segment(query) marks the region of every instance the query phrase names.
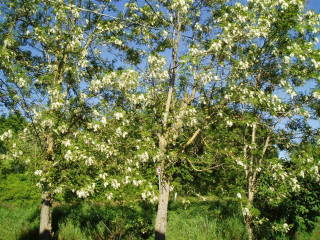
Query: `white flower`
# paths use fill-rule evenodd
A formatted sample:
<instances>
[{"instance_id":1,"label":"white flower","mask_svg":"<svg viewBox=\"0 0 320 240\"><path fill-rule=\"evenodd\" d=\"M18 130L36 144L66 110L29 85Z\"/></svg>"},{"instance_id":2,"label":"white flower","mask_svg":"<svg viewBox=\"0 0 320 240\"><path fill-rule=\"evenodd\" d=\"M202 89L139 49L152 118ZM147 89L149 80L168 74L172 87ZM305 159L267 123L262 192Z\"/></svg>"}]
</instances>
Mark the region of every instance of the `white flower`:
<instances>
[{"instance_id":1,"label":"white flower","mask_svg":"<svg viewBox=\"0 0 320 240\"><path fill-rule=\"evenodd\" d=\"M246 163L245 165L241 160L236 160L236 163L241 166L245 169L246 169L247 165L246 167Z\"/></svg>"},{"instance_id":2,"label":"white flower","mask_svg":"<svg viewBox=\"0 0 320 240\"><path fill-rule=\"evenodd\" d=\"M10 128L9 130L5 132L0 136L0 140L3 141L6 139L13 137L12 136L12 131Z\"/></svg>"},{"instance_id":3,"label":"white flower","mask_svg":"<svg viewBox=\"0 0 320 240\"><path fill-rule=\"evenodd\" d=\"M76 194L79 198L85 198L89 196L89 193L86 191L82 190L78 190L77 189Z\"/></svg>"},{"instance_id":4,"label":"white flower","mask_svg":"<svg viewBox=\"0 0 320 240\"><path fill-rule=\"evenodd\" d=\"M303 178L305 177L305 174L303 170L302 170L299 175Z\"/></svg>"},{"instance_id":5,"label":"white flower","mask_svg":"<svg viewBox=\"0 0 320 240\"><path fill-rule=\"evenodd\" d=\"M287 64L291 63L290 62L290 57L289 56L285 56L284 58L284 62Z\"/></svg>"},{"instance_id":6,"label":"white flower","mask_svg":"<svg viewBox=\"0 0 320 240\"><path fill-rule=\"evenodd\" d=\"M69 149L64 156L65 159L68 160L72 160L73 156L72 157L72 153Z\"/></svg>"},{"instance_id":7,"label":"white flower","mask_svg":"<svg viewBox=\"0 0 320 240\"><path fill-rule=\"evenodd\" d=\"M88 166L90 166L94 164L94 159L91 157L90 157L85 160L85 164Z\"/></svg>"},{"instance_id":8,"label":"white flower","mask_svg":"<svg viewBox=\"0 0 320 240\"><path fill-rule=\"evenodd\" d=\"M214 76L213 79L214 81L218 81L222 79L218 76Z\"/></svg>"},{"instance_id":9,"label":"white flower","mask_svg":"<svg viewBox=\"0 0 320 240\"><path fill-rule=\"evenodd\" d=\"M237 198L241 199L242 198L241 193L237 193Z\"/></svg>"},{"instance_id":10,"label":"white flower","mask_svg":"<svg viewBox=\"0 0 320 240\"><path fill-rule=\"evenodd\" d=\"M93 128L95 132L101 127L97 124L94 124L93 127Z\"/></svg>"},{"instance_id":11,"label":"white flower","mask_svg":"<svg viewBox=\"0 0 320 240\"><path fill-rule=\"evenodd\" d=\"M285 222L282 226L282 227L284 231L284 232L288 232L290 230L290 226L286 223Z\"/></svg>"},{"instance_id":12,"label":"white flower","mask_svg":"<svg viewBox=\"0 0 320 240\"><path fill-rule=\"evenodd\" d=\"M245 209L244 207L242 211L243 215L244 216L248 216L250 214L249 209L245 207Z\"/></svg>"},{"instance_id":13,"label":"white flower","mask_svg":"<svg viewBox=\"0 0 320 240\"><path fill-rule=\"evenodd\" d=\"M232 127L233 126L233 122L229 120L226 122L226 123L228 127Z\"/></svg>"},{"instance_id":14,"label":"white flower","mask_svg":"<svg viewBox=\"0 0 320 240\"><path fill-rule=\"evenodd\" d=\"M114 42L114 44L118 45L122 45L122 41L119 39L115 39Z\"/></svg>"},{"instance_id":15,"label":"white flower","mask_svg":"<svg viewBox=\"0 0 320 240\"><path fill-rule=\"evenodd\" d=\"M102 117L101 122L104 126L106 125L107 121L106 117Z\"/></svg>"},{"instance_id":16,"label":"white flower","mask_svg":"<svg viewBox=\"0 0 320 240\"><path fill-rule=\"evenodd\" d=\"M123 131L122 130L119 126L116 130L116 135L119 137L125 138L128 134L127 132Z\"/></svg>"},{"instance_id":17,"label":"white flower","mask_svg":"<svg viewBox=\"0 0 320 240\"><path fill-rule=\"evenodd\" d=\"M142 180L133 180L132 182L134 186L138 186L142 184Z\"/></svg>"},{"instance_id":18,"label":"white flower","mask_svg":"<svg viewBox=\"0 0 320 240\"><path fill-rule=\"evenodd\" d=\"M147 152L143 152L145 153L141 154L138 156L142 162L147 162L149 158L149 156Z\"/></svg>"},{"instance_id":19,"label":"white flower","mask_svg":"<svg viewBox=\"0 0 320 240\"><path fill-rule=\"evenodd\" d=\"M62 142L62 144L66 147L71 146L71 141L68 139Z\"/></svg>"},{"instance_id":20,"label":"white flower","mask_svg":"<svg viewBox=\"0 0 320 240\"><path fill-rule=\"evenodd\" d=\"M120 183L115 179L114 178L111 182L111 186L116 189L118 189L120 187Z\"/></svg>"},{"instance_id":21,"label":"white flower","mask_svg":"<svg viewBox=\"0 0 320 240\"><path fill-rule=\"evenodd\" d=\"M108 200L111 200L113 197L113 193L107 193L106 196Z\"/></svg>"},{"instance_id":22,"label":"white flower","mask_svg":"<svg viewBox=\"0 0 320 240\"><path fill-rule=\"evenodd\" d=\"M103 174L99 174L99 177L104 180L105 180L108 175L107 173L101 173Z\"/></svg>"},{"instance_id":23,"label":"white flower","mask_svg":"<svg viewBox=\"0 0 320 240\"><path fill-rule=\"evenodd\" d=\"M313 97L317 99L320 99L320 93L318 92L313 92Z\"/></svg>"},{"instance_id":24,"label":"white flower","mask_svg":"<svg viewBox=\"0 0 320 240\"><path fill-rule=\"evenodd\" d=\"M119 112L115 112L117 113L114 113L115 118L118 120L122 118L123 118L123 113Z\"/></svg>"},{"instance_id":25,"label":"white flower","mask_svg":"<svg viewBox=\"0 0 320 240\"><path fill-rule=\"evenodd\" d=\"M62 193L62 188L61 187L57 187L54 191L54 193L58 193L56 194Z\"/></svg>"},{"instance_id":26,"label":"white flower","mask_svg":"<svg viewBox=\"0 0 320 240\"><path fill-rule=\"evenodd\" d=\"M43 171L41 170L37 170L33 173L36 174L34 175L41 176Z\"/></svg>"},{"instance_id":27,"label":"white flower","mask_svg":"<svg viewBox=\"0 0 320 240\"><path fill-rule=\"evenodd\" d=\"M130 182L130 176L126 176L124 182L124 184L129 184Z\"/></svg>"},{"instance_id":28,"label":"white flower","mask_svg":"<svg viewBox=\"0 0 320 240\"><path fill-rule=\"evenodd\" d=\"M147 197L145 192L144 191L141 195L143 200L145 200Z\"/></svg>"}]
</instances>

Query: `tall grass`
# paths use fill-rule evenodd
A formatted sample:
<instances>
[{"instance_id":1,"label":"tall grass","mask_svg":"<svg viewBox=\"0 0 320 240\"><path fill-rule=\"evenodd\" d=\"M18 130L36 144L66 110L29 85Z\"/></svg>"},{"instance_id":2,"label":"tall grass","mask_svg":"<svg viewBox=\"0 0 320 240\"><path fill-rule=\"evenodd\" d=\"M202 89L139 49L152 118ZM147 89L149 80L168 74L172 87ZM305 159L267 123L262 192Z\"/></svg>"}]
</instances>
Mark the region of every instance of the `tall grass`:
<instances>
[{"instance_id":1,"label":"tall grass","mask_svg":"<svg viewBox=\"0 0 320 240\"><path fill-rule=\"evenodd\" d=\"M5 206L1 205L0 208L0 240L27 240L36 239L38 234L39 217L39 212L37 207L28 205L28 206L19 207L7 205Z\"/></svg>"},{"instance_id":2,"label":"tall grass","mask_svg":"<svg viewBox=\"0 0 320 240\"><path fill-rule=\"evenodd\" d=\"M80 204L67 204L56 206L53 212L53 222L54 240L133 240L146 239L150 240L154 238L153 231L153 222L155 210L155 206L147 205L142 203L131 206L110 206L85 203ZM195 201L188 205L176 202L170 204L170 210L168 220L168 227L167 240L245 240L247 236L240 212L236 202L222 200L218 201L198 202ZM6 205L0 205L0 240L37 240L39 217L39 210L38 206L29 204L21 207ZM320 225L311 233L297 233L293 240L320 240ZM277 239L289 239L289 237L279 237Z\"/></svg>"},{"instance_id":3,"label":"tall grass","mask_svg":"<svg viewBox=\"0 0 320 240\"><path fill-rule=\"evenodd\" d=\"M177 239L178 240L192 239L203 240L239 240L246 239L246 233L245 226L242 221L240 213L237 209L236 203L229 201L212 201L210 202L195 202L184 207L179 204L175 207L173 206L169 214L168 231L168 239L171 240Z\"/></svg>"}]
</instances>

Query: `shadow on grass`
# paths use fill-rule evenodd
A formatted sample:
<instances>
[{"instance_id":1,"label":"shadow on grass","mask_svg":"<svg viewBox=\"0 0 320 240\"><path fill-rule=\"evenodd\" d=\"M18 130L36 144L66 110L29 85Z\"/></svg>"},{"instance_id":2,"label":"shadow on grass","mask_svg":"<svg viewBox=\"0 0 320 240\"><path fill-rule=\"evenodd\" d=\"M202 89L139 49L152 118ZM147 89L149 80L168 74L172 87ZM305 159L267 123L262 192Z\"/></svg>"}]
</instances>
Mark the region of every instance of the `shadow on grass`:
<instances>
[{"instance_id":1,"label":"shadow on grass","mask_svg":"<svg viewBox=\"0 0 320 240\"><path fill-rule=\"evenodd\" d=\"M39 230L38 226L40 211L40 209L38 208L31 209L31 210L26 207L26 211L31 211L33 210L32 214L26 219L26 222L24 226L22 227L20 235L18 239L16 240L38 240L39 238Z\"/></svg>"},{"instance_id":2,"label":"shadow on grass","mask_svg":"<svg viewBox=\"0 0 320 240\"><path fill-rule=\"evenodd\" d=\"M225 219L233 217L238 217L242 218L242 216L241 211L239 206L239 202L233 200L229 200L223 199L221 200L216 200L198 201L192 202L188 204L183 204L180 202L171 202L170 207L170 211L173 211L187 213L194 216L197 215L205 213L207 217L217 219L217 218L221 219Z\"/></svg>"},{"instance_id":3,"label":"shadow on grass","mask_svg":"<svg viewBox=\"0 0 320 240\"><path fill-rule=\"evenodd\" d=\"M39 238L39 231L38 226L37 228L36 226L32 228L27 230L28 231L22 231L21 235L19 236L18 240L38 240Z\"/></svg>"},{"instance_id":4,"label":"shadow on grass","mask_svg":"<svg viewBox=\"0 0 320 240\"><path fill-rule=\"evenodd\" d=\"M155 206L143 202L134 204L133 206L114 206L101 204L80 203L59 205L53 208L52 217L53 221L52 224L54 235L53 239L70 240L91 239L95 240L138 239L149 239L153 234L153 220L155 212ZM170 202L169 211L174 212L181 218L192 218L201 215L208 217L208 220L234 218L240 214L239 210L238 203L234 201L218 200L212 200L210 201L192 202L188 205L177 202ZM28 228L28 231L23 231L18 240L39 239L37 225L33 228ZM39 210L36 210L28 220L28 222L33 222L38 221Z\"/></svg>"},{"instance_id":5,"label":"shadow on grass","mask_svg":"<svg viewBox=\"0 0 320 240\"><path fill-rule=\"evenodd\" d=\"M61 239L76 240L80 240L79 236L81 235L82 239L102 240L123 239L148 239L153 233L153 229L152 222L154 214L154 206L149 204L143 203L136 204L133 206L113 206L100 204L78 203L73 204L66 204L53 207L52 216L52 230L54 234L53 240ZM39 240L39 219L40 209L36 208L25 221L26 224L21 228L19 236L16 240Z\"/></svg>"},{"instance_id":6,"label":"shadow on grass","mask_svg":"<svg viewBox=\"0 0 320 240\"><path fill-rule=\"evenodd\" d=\"M134 206L115 206L80 204L64 205L58 206L53 209L53 232L55 232L54 240L61 236L61 227L63 224L70 223L80 229L82 234L93 239L101 240L108 239L148 239L152 234L152 222L154 210L153 206L145 203L141 203Z\"/></svg>"}]
</instances>

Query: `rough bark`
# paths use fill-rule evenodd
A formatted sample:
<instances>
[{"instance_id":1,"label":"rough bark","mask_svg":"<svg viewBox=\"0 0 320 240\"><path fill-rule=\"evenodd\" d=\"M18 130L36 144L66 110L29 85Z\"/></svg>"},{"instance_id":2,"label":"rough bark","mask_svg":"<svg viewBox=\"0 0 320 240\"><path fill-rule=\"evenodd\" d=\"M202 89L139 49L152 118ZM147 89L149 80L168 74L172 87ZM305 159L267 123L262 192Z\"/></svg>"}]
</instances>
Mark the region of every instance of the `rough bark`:
<instances>
[{"instance_id":1,"label":"rough bark","mask_svg":"<svg viewBox=\"0 0 320 240\"><path fill-rule=\"evenodd\" d=\"M172 44L173 44L172 51L172 67L169 72L170 73L169 86L167 98L165 108L163 121L162 126L163 127L162 132L159 136L159 148L163 156L167 155L168 136L174 132L179 128L174 126L170 128L167 126L169 114L173 104L172 101L177 73L178 63L178 53L180 37L180 25L179 14L175 12L174 15L175 22L173 27ZM155 224L155 240L163 240L165 239L167 224L167 217L170 186L167 178L165 172L165 157L161 163L160 170L159 178L160 176L159 193L159 200L157 214ZM177 125L181 124L182 120L178 118L176 122L180 122Z\"/></svg>"},{"instance_id":2,"label":"rough bark","mask_svg":"<svg viewBox=\"0 0 320 240\"><path fill-rule=\"evenodd\" d=\"M247 212L246 213L245 219L246 227L248 235L248 240L253 240L254 238L253 228L252 221L251 209L253 205L255 190L255 186L256 182L255 181L257 168L260 166L256 166L255 158L253 152L251 152L251 154L249 162L249 171L250 172L246 173L247 183L248 204L247 207L249 211ZM256 130L257 124L253 122L252 131L251 144L254 151L256 148Z\"/></svg>"},{"instance_id":3,"label":"rough bark","mask_svg":"<svg viewBox=\"0 0 320 240\"><path fill-rule=\"evenodd\" d=\"M52 196L48 192L44 191L42 195L41 209L40 214L40 219L39 236L40 240L50 240L52 235L52 215L51 211L52 203ZM47 161L51 161L53 160L54 150L54 140L52 134L48 134L46 140Z\"/></svg>"},{"instance_id":4,"label":"rough bark","mask_svg":"<svg viewBox=\"0 0 320 240\"><path fill-rule=\"evenodd\" d=\"M253 240L253 228L251 224L250 223L246 223L246 225L248 236L248 240Z\"/></svg>"},{"instance_id":5,"label":"rough bark","mask_svg":"<svg viewBox=\"0 0 320 240\"><path fill-rule=\"evenodd\" d=\"M254 188L251 183L249 183L248 192L248 203L247 207L249 210L249 211L245 217L245 222L248 235L248 240L252 240L254 239L254 235L252 221L252 217L251 212L250 212L253 205L254 195Z\"/></svg>"},{"instance_id":6,"label":"rough bark","mask_svg":"<svg viewBox=\"0 0 320 240\"><path fill-rule=\"evenodd\" d=\"M169 192L169 182L167 181L162 181L160 185L160 190L158 207L156 219L155 224L155 240L165 240L166 231L167 227L167 214L168 210Z\"/></svg>"},{"instance_id":7,"label":"rough bark","mask_svg":"<svg viewBox=\"0 0 320 240\"><path fill-rule=\"evenodd\" d=\"M51 239L52 229L52 223L51 219L52 219L51 211L52 201L49 195L47 194L43 194L42 196L42 200L40 216L40 225L39 232L40 240L49 240Z\"/></svg>"}]
</instances>

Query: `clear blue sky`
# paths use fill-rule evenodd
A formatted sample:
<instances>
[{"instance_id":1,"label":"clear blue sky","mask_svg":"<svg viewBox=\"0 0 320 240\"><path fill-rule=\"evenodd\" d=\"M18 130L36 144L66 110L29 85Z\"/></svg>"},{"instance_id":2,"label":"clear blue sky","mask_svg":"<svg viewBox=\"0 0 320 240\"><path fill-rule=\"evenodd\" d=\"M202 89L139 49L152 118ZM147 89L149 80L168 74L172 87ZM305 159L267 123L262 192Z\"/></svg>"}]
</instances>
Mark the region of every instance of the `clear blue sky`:
<instances>
[{"instance_id":1,"label":"clear blue sky","mask_svg":"<svg viewBox=\"0 0 320 240\"><path fill-rule=\"evenodd\" d=\"M320 0L308 0L308 8L316 10L318 12L320 12Z\"/></svg>"}]
</instances>

